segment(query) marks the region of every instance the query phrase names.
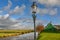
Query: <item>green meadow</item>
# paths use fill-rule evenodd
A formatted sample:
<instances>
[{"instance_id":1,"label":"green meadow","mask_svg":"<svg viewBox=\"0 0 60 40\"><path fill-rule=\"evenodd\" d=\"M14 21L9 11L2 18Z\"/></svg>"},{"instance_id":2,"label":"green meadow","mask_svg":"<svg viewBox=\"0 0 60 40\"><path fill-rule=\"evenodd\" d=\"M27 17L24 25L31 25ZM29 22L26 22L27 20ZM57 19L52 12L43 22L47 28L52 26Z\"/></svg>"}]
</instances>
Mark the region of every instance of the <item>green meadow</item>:
<instances>
[{"instance_id":1,"label":"green meadow","mask_svg":"<svg viewBox=\"0 0 60 40\"><path fill-rule=\"evenodd\" d=\"M60 40L60 33L56 33L50 32L43 32L39 34L38 39L39 40Z\"/></svg>"}]
</instances>

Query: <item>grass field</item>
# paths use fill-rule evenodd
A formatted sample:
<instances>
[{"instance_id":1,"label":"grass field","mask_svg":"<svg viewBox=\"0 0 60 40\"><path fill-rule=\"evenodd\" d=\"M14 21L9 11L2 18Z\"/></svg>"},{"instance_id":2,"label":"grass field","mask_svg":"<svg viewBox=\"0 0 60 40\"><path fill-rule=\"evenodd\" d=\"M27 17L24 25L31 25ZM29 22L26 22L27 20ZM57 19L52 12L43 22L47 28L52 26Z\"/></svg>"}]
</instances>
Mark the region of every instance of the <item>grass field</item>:
<instances>
[{"instance_id":1,"label":"grass field","mask_svg":"<svg viewBox=\"0 0 60 40\"><path fill-rule=\"evenodd\" d=\"M16 36L28 33L33 32L33 30L0 30L0 38L11 37L12 36Z\"/></svg>"},{"instance_id":2,"label":"grass field","mask_svg":"<svg viewBox=\"0 0 60 40\"><path fill-rule=\"evenodd\" d=\"M39 34L38 40L60 40L60 33L52 33L48 32L50 33L46 32L43 32Z\"/></svg>"}]
</instances>

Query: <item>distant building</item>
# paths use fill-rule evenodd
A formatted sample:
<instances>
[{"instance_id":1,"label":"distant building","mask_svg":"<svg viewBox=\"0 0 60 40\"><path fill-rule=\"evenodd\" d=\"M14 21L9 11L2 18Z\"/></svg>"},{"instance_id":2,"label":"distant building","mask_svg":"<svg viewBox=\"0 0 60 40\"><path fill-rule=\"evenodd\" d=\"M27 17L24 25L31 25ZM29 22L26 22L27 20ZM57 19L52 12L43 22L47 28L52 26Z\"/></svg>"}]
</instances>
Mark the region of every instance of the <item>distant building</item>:
<instances>
[{"instance_id":1,"label":"distant building","mask_svg":"<svg viewBox=\"0 0 60 40\"><path fill-rule=\"evenodd\" d=\"M60 30L60 25L54 25L57 30Z\"/></svg>"}]
</instances>

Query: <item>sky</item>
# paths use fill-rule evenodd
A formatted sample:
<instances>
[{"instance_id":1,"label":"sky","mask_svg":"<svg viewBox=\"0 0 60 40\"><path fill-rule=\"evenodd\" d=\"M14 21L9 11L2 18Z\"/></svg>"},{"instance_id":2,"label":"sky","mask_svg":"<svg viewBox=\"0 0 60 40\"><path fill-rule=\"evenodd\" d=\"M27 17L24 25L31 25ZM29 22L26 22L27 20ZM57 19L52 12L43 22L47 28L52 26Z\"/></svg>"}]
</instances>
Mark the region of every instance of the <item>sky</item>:
<instances>
[{"instance_id":1,"label":"sky","mask_svg":"<svg viewBox=\"0 0 60 40\"><path fill-rule=\"evenodd\" d=\"M60 0L0 0L0 29L33 29L34 28L33 25L32 10L30 9L32 9L31 6L33 2L36 2L37 7L36 16L36 27L39 23L40 24L46 25L51 21L53 25L60 25Z\"/></svg>"}]
</instances>

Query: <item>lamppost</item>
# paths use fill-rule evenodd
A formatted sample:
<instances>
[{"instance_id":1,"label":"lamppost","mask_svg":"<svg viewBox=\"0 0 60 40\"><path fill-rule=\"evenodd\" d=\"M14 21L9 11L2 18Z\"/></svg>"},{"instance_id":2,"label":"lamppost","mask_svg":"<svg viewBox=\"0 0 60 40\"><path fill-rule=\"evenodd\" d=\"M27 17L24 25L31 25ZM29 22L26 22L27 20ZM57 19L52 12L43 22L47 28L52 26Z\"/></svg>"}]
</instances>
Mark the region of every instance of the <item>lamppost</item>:
<instances>
[{"instance_id":1,"label":"lamppost","mask_svg":"<svg viewBox=\"0 0 60 40\"><path fill-rule=\"evenodd\" d=\"M35 24L36 16L37 7L36 2L33 2L32 7L31 5L32 9L32 14L34 25L34 40L36 40L36 28Z\"/></svg>"}]
</instances>

